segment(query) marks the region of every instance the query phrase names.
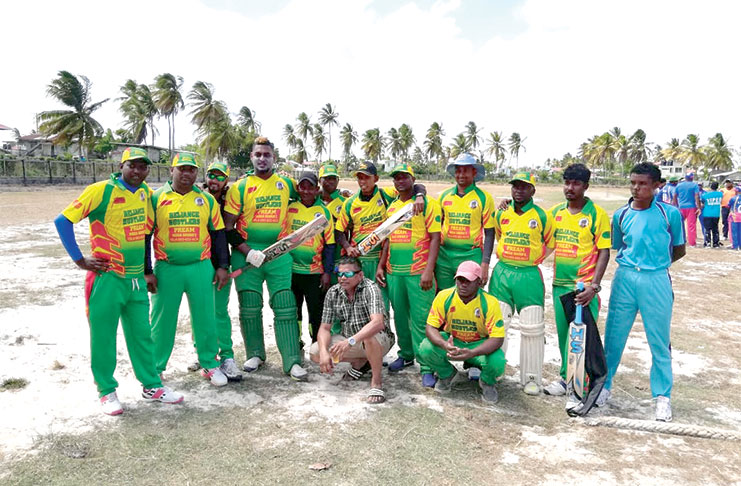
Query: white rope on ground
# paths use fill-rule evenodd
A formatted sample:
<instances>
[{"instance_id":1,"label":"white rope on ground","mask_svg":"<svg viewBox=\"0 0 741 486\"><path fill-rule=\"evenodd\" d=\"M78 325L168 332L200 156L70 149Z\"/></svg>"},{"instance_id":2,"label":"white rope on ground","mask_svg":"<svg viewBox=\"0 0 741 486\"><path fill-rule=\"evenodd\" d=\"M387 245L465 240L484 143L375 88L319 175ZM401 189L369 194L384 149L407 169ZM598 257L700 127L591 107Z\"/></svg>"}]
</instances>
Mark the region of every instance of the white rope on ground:
<instances>
[{"instance_id":1,"label":"white rope on ground","mask_svg":"<svg viewBox=\"0 0 741 486\"><path fill-rule=\"evenodd\" d=\"M616 417L595 417L585 419L584 423L589 426L601 426L642 431L712 439L730 440L741 441L741 433L730 430L711 428L707 427L667 422L631 419Z\"/></svg>"}]
</instances>

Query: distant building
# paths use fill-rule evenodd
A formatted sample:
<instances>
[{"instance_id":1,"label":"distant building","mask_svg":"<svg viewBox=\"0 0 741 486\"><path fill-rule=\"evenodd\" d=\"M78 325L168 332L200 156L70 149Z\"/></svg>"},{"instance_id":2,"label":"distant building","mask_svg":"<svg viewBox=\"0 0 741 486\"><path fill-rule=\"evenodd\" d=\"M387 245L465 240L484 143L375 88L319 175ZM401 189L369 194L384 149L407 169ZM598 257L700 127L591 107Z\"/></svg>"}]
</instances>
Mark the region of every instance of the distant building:
<instances>
[{"instance_id":1,"label":"distant building","mask_svg":"<svg viewBox=\"0 0 741 486\"><path fill-rule=\"evenodd\" d=\"M741 182L741 170L735 170L731 171L718 172L710 174L709 179L712 181L716 181L720 183L728 179L732 181L737 184Z\"/></svg>"}]
</instances>

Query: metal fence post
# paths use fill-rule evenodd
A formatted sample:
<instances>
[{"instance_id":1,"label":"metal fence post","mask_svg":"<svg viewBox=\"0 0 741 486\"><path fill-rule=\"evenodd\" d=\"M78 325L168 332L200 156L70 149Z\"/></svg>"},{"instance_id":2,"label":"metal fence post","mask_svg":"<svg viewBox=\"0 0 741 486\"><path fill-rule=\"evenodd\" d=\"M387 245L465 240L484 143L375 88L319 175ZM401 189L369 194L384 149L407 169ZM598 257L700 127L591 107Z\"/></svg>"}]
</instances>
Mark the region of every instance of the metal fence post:
<instances>
[{"instance_id":1,"label":"metal fence post","mask_svg":"<svg viewBox=\"0 0 741 486\"><path fill-rule=\"evenodd\" d=\"M21 159L22 168L23 182L24 185L27 185L27 177L26 172L25 159Z\"/></svg>"},{"instance_id":2,"label":"metal fence post","mask_svg":"<svg viewBox=\"0 0 741 486\"><path fill-rule=\"evenodd\" d=\"M72 173L73 183L75 183L77 182L76 177L76 165L74 160L73 158L72 165Z\"/></svg>"},{"instance_id":3,"label":"metal fence post","mask_svg":"<svg viewBox=\"0 0 741 486\"><path fill-rule=\"evenodd\" d=\"M49 181L50 185L53 181L52 174L52 167L51 160L48 160L47 162L48 166L49 177Z\"/></svg>"},{"instance_id":4,"label":"metal fence post","mask_svg":"<svg viewBox=\"0 0 741 486\"><path fill-rule=\"evenodd\" d=\"M93 183L96 182L96 165L94 161L92 163L92 181Z\"/></svg>"}]
</instances>

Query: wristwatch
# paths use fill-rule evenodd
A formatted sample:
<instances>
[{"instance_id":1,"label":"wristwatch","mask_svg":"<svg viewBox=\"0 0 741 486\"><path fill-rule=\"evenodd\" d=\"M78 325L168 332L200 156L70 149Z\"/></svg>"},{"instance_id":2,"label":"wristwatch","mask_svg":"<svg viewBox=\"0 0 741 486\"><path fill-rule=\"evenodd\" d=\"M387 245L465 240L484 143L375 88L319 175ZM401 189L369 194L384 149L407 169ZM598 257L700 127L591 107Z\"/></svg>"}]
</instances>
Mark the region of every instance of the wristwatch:
<instances>
[{"instance_id":1,"label":"wristwatch","mask_svg":"<svg viewBox=\"0 0 741 486\"><path fill-rule=\"evenodd\" d=\"M352 347L356 344L356 339L352 336L347 339L348 344Z\"/></svg>"},{"instance_id":2,"label":"wristwatch","mask_svg":"<svg viewBox=\"0 0 741 486\"><path fill-rule=\"evenodd\" d=\"M602 288L601 285L592 283L590 286L593 290L595 294L600 292Z\"/></svg>"}]
</instances>

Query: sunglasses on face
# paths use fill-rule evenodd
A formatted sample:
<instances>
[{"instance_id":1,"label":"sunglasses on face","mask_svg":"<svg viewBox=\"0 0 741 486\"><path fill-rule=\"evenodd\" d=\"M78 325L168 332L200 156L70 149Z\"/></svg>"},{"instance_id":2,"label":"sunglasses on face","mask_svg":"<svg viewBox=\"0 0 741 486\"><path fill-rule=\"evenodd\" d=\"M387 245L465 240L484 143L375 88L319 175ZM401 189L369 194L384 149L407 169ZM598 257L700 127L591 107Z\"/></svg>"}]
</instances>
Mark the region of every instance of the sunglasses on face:
<instances>
[{"instance_id":1,"label":"sunglasses on face","mask_svg":"<svg viewBox=\"0 0 741 486\"><path fill-rule=\"evenodd\" d=\"M215 173L208 173L207 176L209 179L214 180L214 179L220 182L226 180L227 176L222 174L223 175L219 175Z\"/></svg>"},{"instance_id":2,"label":"sunglasses on face","mask_svg":"<svg viewBox=\"0 0 741 486\"><path fill-rule=\"evenodd\" d=\"M356 271L351 271L339 272L338 270L337 274L338 278L343 277L348 278L348 279L353 277L360 272Z\"/></svg>"}]
</instances>

